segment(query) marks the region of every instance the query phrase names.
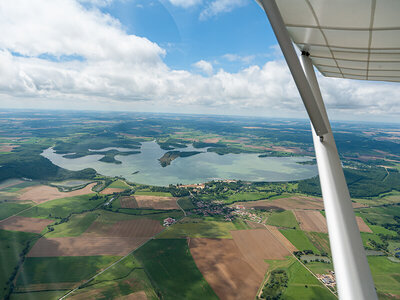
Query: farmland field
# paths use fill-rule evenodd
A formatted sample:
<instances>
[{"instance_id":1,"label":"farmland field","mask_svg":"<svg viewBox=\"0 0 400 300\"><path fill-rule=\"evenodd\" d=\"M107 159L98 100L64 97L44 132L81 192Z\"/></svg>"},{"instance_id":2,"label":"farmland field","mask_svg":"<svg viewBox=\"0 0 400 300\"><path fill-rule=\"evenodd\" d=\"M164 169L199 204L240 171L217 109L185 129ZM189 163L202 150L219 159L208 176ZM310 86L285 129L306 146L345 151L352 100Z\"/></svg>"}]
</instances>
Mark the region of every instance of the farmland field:
<instances>
[{"instance_id":1,"label":"farmland field","mask_svg":"<svg viewBox=\"0 0 400 300\"><path fill-rule=\"evenodd\" d=\"M297 249L301 251L306 250L311 250L315 253L320 253L317 249L311 242L303 231L299 230L287 229L281 229L280 231Z\"/></svg>"},{"instance_id":2,"label":"farmland field","mask_svg":"<svg viewBox=\"0 0 400 300\"><path fill-rule=\"evenodd\" d=\"M296 229L299 227L295 217L294 216L292 211L283 211L285 212L280 212L272 213L269 217L268 215L267 224L275 226Z\"/></svg>"},{"instance_id":3,"label":"farmland field","mask_svg":"<svg viewBox=\"0 0 400 300\"><path fill-rule=\"evenodd\" d=\"M56 217L61 218L66 217L72 213L78 213L87 210L93 209L97 207L105 200L101 198L94 200L89 200L94 194L90 194L88 195L84 195L48 201L32 208L20 214L20 216L28 217L47 218L52 218Z\"/></svg>"},{"instance_id":4,"label":"farmland field","mask_svg":"<svg viewBox=\"0 0 400 300\"><path fill-rule=\"evenodd\" d=\"M274 120L213 116L161 115L123 112L71 113L3 111L0 115L0 148L5 144L8 150L0 155L0 298L21 299L55 299L80 286L68 299L248 299L254 299L265 281L275 278L272 272L281 269L288 278L280 299L330 299L334 297L293 255L299 258L314 273L325 273L332 269L332 264L309 260L322 258L332 261L319 180L315 163L309 124L300 120ZM400 297L398 286L400 265L394 257L399 252L400 198L400 176L396 168L400 165L399 136L400 129L389 125L337 123L332 129L338 133L338 145L364 245L368 250L368 258L380 298ZM84 281L115 261L119 262L89 282ZM316 255L302 255L298 251L312 250ZM162 165L166 157L174 158L168 166Z\"/></svg>"},{"instance_id":5,"label":"farmland field","mask_svg":"<svg viewBox=\"0 0 400 300\"><path fill-rule=\"evenodd\" d=\"M222 222L201 220L193 219L195 220L176 224L168 229L158 236L158 238L168 239L169 238L183 238L187 237L196 238L232 238L231 231L236 230L236 227L230 222Z\"/></svg>"},{"instance_id":6,"label":"farmland field","mask_svg":"<svg viewBox=\"0 0 400 300\"><path fill-rule=\"evenodd\" d=\"M171 239L158 239L151 241L136 251L135 256L141 263L145 269L151 281L156 288L156 292L160 292L164 299L217 299L217 297L207 282L203 277L192 258L186 240L182 239L177 240Z\"/></svg>"}]
</instances>

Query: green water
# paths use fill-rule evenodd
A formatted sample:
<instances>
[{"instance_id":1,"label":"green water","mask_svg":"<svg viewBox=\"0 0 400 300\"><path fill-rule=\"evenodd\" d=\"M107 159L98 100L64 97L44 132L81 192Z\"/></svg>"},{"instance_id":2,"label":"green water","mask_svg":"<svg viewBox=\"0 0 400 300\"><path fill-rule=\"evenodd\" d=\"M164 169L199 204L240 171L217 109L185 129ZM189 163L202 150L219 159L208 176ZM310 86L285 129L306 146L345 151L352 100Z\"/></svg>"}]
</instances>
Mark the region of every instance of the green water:
<instances>
[{"instance_id":1,"label":"green water","mask_svg":"<svg viewBox=\"0 0 400 300\"><path fill-rule=\"evenodd\" d=\"M158 160L166 151L161 149L156 142L143 142L141 149L141 153L127 156L116 156L116 159L122 162L122 164L115 164L100 162L102 155L93 155L72 159L64 158L61 154L56 154L52 148L45 150L42 155L48 158L56 165L71 170L80 170L86 168L94 168L98 173L109 176L121 176L130 181L145 184L164 186L179 183L185 184L205 182L215 179L233 179L251 181L288 181L309 178L317 175L317 167L313 165L301 165L295 162L311 160L306 157L273 157L259 158L257 154L234 154L220 155L210 152L206 152L172 161L171 165L162 168ZM200 150L189 147L180 150L187 151ZM137 171L137 174L131 174Z\"/></svg>"}]
</instances>

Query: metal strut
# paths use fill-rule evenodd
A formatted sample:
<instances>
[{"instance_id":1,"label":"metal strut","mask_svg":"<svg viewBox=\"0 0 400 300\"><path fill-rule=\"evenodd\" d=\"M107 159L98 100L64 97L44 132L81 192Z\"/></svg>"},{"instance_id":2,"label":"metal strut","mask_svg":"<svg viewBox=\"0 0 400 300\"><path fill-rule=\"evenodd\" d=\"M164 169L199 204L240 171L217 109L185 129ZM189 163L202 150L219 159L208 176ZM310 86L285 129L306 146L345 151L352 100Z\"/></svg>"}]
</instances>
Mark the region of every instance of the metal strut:
<instances>
[{"instance_id":1,"label":"metal strut","mask_svg":"<svg viewBox=\"0 0 400 300\"><path fill-rule=\"evenodd\" d=\"M309 53L304 50L301 56L302 67L293 46L275 0L257 0L264 9L268 17L295 82L312 123L312 129L313 139L326 215L332 255L336 278L339 297L342 300L377 300L377 295L354 213L350 196L327 114Z\"/></svg>"}]
</instances>

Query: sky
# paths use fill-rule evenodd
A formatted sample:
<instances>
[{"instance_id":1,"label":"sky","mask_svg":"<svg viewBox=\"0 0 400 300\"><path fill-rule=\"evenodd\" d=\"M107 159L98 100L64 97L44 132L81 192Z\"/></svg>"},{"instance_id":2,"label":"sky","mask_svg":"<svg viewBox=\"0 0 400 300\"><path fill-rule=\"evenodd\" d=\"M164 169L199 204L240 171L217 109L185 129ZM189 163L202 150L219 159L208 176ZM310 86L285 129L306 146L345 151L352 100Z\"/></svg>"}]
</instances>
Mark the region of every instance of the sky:
<instances>
[{"instance_id":1,"label":"sky","mask_svg":"<svg viewBox=\"0 0 400 300\"><path fill-rule=\"evenodd\" d=\"M254 0L12 0L0 0L0 108L72 109L83 110L127 111L242 115L251 116L307 118L306 112L265 14ZM400 91L399 84L326 78L318 74L318 78L329 115L334 120L350 120L400 122Z\"/></svg>"}]
</instances>

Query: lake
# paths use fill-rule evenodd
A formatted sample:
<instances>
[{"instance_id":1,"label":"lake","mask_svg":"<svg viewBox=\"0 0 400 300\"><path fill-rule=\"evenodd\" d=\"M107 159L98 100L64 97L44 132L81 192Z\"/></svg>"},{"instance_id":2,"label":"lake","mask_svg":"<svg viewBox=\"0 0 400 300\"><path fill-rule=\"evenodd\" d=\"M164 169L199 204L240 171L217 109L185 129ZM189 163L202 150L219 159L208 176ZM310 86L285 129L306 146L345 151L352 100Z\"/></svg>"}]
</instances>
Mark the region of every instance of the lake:
<instances>
[{"instance_id":1,"label":"lake","mask_svg":"<svg viewBox=\"0 0 400 300\"><path fill-rule=\"evenodd\" d=\"M94 168L98 173L108 176L121 176L133 182L152 185L165 186L178 183L186 184L206 182L215 179L232 179L250 181L289 181L309 178L317 175L317 165L303 165L296 163L312 159L308 157L269 157L261 158L256 154L233 154L221 155L201 149L196 149L191 146L187 148L176 150L185 151L205 151L193 156L175 159L169 166L162 168L158 160L167 151L160 148L158 144L154 142L142 142L141 153L126 156L118 155L115 158L123 163L121 164L104 163L99 161L104 155L89 155L84 157L71 159L64 158L62 154L56 154L52 148L45 149L42 154L54 164L69 170L80 170L86 168ZM112 149L120 149L110 147L105 150Z\"/></svg>"}]
</instances>

